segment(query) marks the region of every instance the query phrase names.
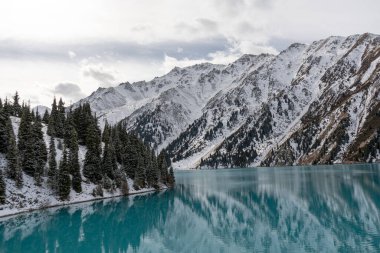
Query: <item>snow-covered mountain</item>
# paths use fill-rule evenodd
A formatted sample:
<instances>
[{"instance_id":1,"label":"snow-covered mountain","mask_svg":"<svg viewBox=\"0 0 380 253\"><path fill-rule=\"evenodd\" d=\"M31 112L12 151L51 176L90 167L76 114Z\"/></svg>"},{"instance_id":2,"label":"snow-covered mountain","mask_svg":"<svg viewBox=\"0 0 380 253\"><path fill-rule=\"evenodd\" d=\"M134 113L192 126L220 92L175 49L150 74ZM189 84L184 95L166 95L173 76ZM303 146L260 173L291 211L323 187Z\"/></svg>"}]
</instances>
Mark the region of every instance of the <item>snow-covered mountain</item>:
<instances>
[{"instance_id":1,"label":"snow-covered mountain","mask_svg":"<svg viewBox=\"0 0 380 253\"><path fill-rule=\"evenodd\" d=\"M175 68L165 76L156 78L149 82L125 83L106 89L100 88L91 95L77 103L89 102L103 123L107 119L111 124L123 120L128 124L128 128L158 150L166 148L173 159L175 168L194 168L199 166L216 167L260 165L283 165L362 161L369 161L379 159L380 125L380 36L371 34L364 34L345 37L332 37L314 42L310 45L294 44L277 55L245 55L229 65L215 65L207 63L184 68Z\"/></svg>"},{"instance_id":2,"label":"snow-covered mountain","mask_svg":"<svg viewBox=\"0 0 380 253\"><path fill-rule=\"evenodd\" d=\"M51 109L48 107L43 105L39 105L34 107L33 108L32 110L35 114L38 110L38 113L41 115L45 115L43 114L47 111L50 115L51 112Z\"/></svg>"},{"instance_id":3,"label":"snow-covered mountain","mask_svg":"<svg viewBox=\"0 0 380 253\"><path fill-rule=\"evenodd\" d=\"M215 98L224 90L231 89L239 84L241 80L248 74L272 56L266 55L255 56L249 55L245 55L237 61L227 66L221 65L215 65L208 63L200 64L185 68L175 68L165 76L156 78L149 82L123 83L118 86L105 89L100 88L88 97L73 105L75 107L81 103L88 102L90 103L92 110L96 111L101 119L99 123L104 124L105 120L112 124L122 120L126 121L130 130L135 131L146 141L159 150L166 147L169 143L175 139L193 122L202 115L202 111L210 100Z\"/></svg>"}]
</instances>

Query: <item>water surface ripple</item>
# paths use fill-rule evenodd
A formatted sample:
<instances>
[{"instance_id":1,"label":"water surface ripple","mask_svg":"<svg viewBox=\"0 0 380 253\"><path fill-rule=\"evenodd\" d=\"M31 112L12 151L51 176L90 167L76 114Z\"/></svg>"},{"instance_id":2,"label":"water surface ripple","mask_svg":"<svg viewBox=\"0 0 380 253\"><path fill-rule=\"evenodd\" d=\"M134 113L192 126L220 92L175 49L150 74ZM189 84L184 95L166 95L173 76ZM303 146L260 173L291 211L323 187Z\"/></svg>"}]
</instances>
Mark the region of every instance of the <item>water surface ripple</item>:
<instances>
[{"instance_id":1,"label":"water surface ripple","mask_svg":"<svg viewBox=\"0 0 380 253\"><path fill-rule=\"evenodd\" d=\"M71 253L122 252L250 252L380 252L380 165L336 165L334 166L239 169L208 171L176 172L177 185L175 189L157 193L85 203L24 214L0 220L0 252L67 252Z\"/></svg>"}]
</instances>

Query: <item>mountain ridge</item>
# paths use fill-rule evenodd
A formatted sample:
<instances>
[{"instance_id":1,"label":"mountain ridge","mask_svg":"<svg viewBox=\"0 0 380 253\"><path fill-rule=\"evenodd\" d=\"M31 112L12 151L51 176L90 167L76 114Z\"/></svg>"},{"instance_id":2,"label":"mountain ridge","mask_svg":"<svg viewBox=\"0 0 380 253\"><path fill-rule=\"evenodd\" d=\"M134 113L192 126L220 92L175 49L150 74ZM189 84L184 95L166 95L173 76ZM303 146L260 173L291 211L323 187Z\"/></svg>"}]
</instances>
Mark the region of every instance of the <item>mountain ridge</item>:
<instances>
[{"instance_id":1,"label":"mountain ridge","mask_svg":"<svg viewBox=\"0 0 380 253\"><path fill-rule=\"evenodd\" d=\"M368 33L349 37L333 36L308 44L294 43L277 55L244 55L229 65L200 64L183 68L174 68L167 74L147 82L125 83L115 87L99 89L90 96L76 103L89 102L93 110L97 111L102 121L108 120L111 124L121 120L126 122L129 130L137 135L156 150L167 149L172 158L176 168L249 166L264 166L363 161L375 161L380 158L377 138L380 134L378 116L380 36ZM353 143L361 145L364 151L360 154L352 147ZM363 138L364 144L357 137Z\"/></svg>"}]
</instances>

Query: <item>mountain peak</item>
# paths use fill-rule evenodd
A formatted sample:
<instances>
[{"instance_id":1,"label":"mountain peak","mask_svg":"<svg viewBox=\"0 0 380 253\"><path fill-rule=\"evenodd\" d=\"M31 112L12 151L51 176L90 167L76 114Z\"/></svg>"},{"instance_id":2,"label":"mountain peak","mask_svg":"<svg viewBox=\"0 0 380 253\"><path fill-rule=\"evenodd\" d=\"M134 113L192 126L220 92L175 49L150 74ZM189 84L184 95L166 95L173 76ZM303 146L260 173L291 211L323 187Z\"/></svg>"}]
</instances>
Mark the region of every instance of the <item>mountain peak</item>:
<instances>
[{"instance_id":1,"label":"mountain peak","mask_svg":"<svg viewBox=\"0 0 380 253\"><path fill-rule=\"evenodd\" d=\"M346 37L334 36L314 42L310 45L294 43L277 55L262 54L258 55L245 54L229 65L218 65L210 63L203 63L181 68L175 67L167 74L147 82L126 83L114 88L111 93L103 91L85 99L98 114L112 124L123 120L129 130L140 137L158 151L164 148L168 150L176 168L196 167L201 164L205 166L230 166L296 164L312 162L323 163L327 160L340 161L353 158L347 153L355 141L359 137L360 129L367 126L367 114L372 115L371 108L377 108L379 102L375 100L379 91L378 70L380 43L375 41L380 36L369 34L363 34ZM365 111L359 107L361 103L369 106ZM341 139L337 140L330 134L336 132ZM370 77L372 82L366 82ZM239 164L242 160L246 164Z\"/></svg>"}]
</instances>

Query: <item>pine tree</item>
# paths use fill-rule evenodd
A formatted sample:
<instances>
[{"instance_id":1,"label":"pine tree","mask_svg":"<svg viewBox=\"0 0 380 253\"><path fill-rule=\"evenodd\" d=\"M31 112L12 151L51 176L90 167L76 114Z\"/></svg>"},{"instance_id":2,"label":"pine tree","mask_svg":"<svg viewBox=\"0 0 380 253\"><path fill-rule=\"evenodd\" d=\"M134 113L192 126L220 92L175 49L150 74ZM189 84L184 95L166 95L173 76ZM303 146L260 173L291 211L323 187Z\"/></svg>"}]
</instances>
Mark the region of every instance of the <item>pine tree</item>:
<instances>
[{"instance_id":1,"label":"pine tree","mask_svg":"<svg viewBox=\"0 0 380 253\"><path fill-rule=\"evenodd\" d=\"M86 134L86 139L87 151L85 157L83 173L84 173L84 176L94 183L99 183L102 178L101 168L100 149L100 135L95 122L93 122L88 128Z\"/></svg>"},{"instance_id":2,"label":"pine tree","mask_svg":"<svg viewBox=\"0 0 380 253\"><path fill-rule=\"evenodd\" d=\"M135 171L134 184L134 188L136 189L143 188L146 186L145 181L146 176L145 172L143 156L140 152L137 157L138 157L138 161L137 166Z\"/></svg>"},{"instance_id":3,"label":"pine tree","mask_svg":"<svg viewBox=\"0 0 380 253\"><path fill-rule=\"evenodd\" d=\"M94 121L97 121L96 120L92 115L91 109L89 103L84 103L86 104L81 105L73 111L73 120L77 130L79 143L87 146L87 131L90 125L94 124ZM97 126L96 122L96 126L97 128Z\"/></svg>"},{"instance_id":4,"label":"pine tree","mask_svg":"<svg viewBox=\"0 0 380 253\"><path fill-rule=\"evenodd\" d=\"M60 198L62 201L67 200L69 200L70 191L71 187L71 180L69 172L68 163L67 152L66 148L64 148L63 155L59 165L58 184L58 194Z\"/></svg>"},{"instance_id":5,"label":"pine tree","mask_svg":"<svg viewBox=\"0 0 380 253\"><path fill-rule=\"evenodd\" d=\"M20 98L18 93L16 90L15 96L13 98L14 102L13 103L13 111L12 115L18 117L20 117L22 114L22 109L19 102Z\"/></svg>"},{"instance_id":6,"label":"pine tree","mask_svg":"<svg viewBox=\"0 0 380 253\"><path fill-rule=\"evenodd\" d=\"M171 165L169 169L168 180L168 186L173 187L175 183L175 178L173 168Z\"/></svg>"},{"instance_id":7,"label":"pine tree","mask_svg":"<svg viewBox=\"0 0 380 253\"><path fill-rule=\"evenodd\" d=\"M36 115L34 111L32 110L30 113L31 120L33 123L36 119ZM30 109L30 106L29 107Z\"/></svg>"},{"instance_id":8,"label":"pine tree","mask_svg":"<svg viewBox=\"0 0 380 253\"><path fill-rule=\"evenodd\" d=\"M37 163L36 162L35 147L34 138L32 138L32 128L31 115L29 107L24 107L23 112L21 119L18 136L18 148L22 167L26 174L31 175L29 176L34 176L35 167Z\"/></svg>"},{"instance_id":9,"label":"pine tree","mask_svg":"<svg viewBox=\"0 0 380 253\"><path fill-rule=\"evenodd\" d=\"M152 164L152 160L150 155L151 155L149 150L147 148L145 151L144 149L145 164L146 180L147 186L151 187L152 185L153 187L154 176Z\"/></svg>"},{"instance_id":10,"label":"pine tree","mask_svg":"<svg viewBox=\"0 0 380 253\"><path fill-rule=\"evenodd\" d=\"M166 161L164 152L161 152L158 157L158 165L160 173L160 179L162 183L167 184L168 173L168 169Z\"/></svg>"},{"instance_id":11,"label":"pine tree","mask_svg":"<svg viewBox=\"0 0 380 253\"><path fill-rule=\"evenodd\" d=\"M109 125L107 121L106 120L102 136L102 141L105 143L109 143L111 134L111 130Z\"/></svg>"},{"instance_id":12,"label":"pine tree","mask_svg":"<svg viewBox=\"0 0 380 253\"><path fill-rule=\"evenodd\" d=\"M71 145L72 139L73 131L75 131L75 128L73 120L72 113L68 113L67 115L67 119L65 121L64 129L64 133L63 140L64 138L64 143L68 149L71 149L72 147L72 143ZM77 133L74 134L77 135Z\"/></svg>"},{"instance_id":13,"label":"pine tree","mask_svg":"<svg viewBox=\"0 0 380 253\"><path fill-rule=\"evenodd\" d=\"M13 108L9 101L7 97L6 98L3 106L4 112L7 116L11 116L13 112Z\"/></svg>"},{"instance_id":14,"label":"pine tree","mask_svg":"<svg viewBox=\"0 0 380 253\"><path fill-rule=\"evenodd\" d=\"M86 153L85 158L83 172L84 176L92 182L94 183L98 183L101 179L102 177L100 172L101 168L100 169L101 162L99 157L96 153L89 149Z\"/></svg>"},{"instance_id":15,"label":"pine tree","mask_svg":"<svg viewBox=\"0 0 380 253\"><path fill-rule=\"evenodd\" d=\"M117 154L114 144L113 137L111 137L110 144L110 149L112 164L112 168L113 174L108 176L112 177L110 178L113 179L115 178L115 171L119 169L119 167L117 161L117 157L116 152Z\"/></svg>"},{"instance_id":16,"label":"pine tree","mask_svg":"<svg viewBox=\"0 0 380 253\"><path fill-rule=\"evenodd\" d=\"M5 204L6 200L6 187L3 177L1 169L0 171L0 203L1 205Z\"/></svg>"},{"instance_id":17,"label":"pine tree","mask_svg":"<svg viewBox=\"0 0 380 253\"><path fill-rule=\"evenodd\" d=\"M120 163L118 164L123 164L123 162L125 159L124 155L125 153L125 147L122 143L121 136L119 128L119 123L117 126L113 127L112 126L111 132L112 140L114 151L115 157L114 155L115 163L115 164Z\"/></svg>"},{"instance_id":18,"label":"pine tree","mask_svg":"<svg viewBox=\"0 0 380 253\"><path fill-rule=\"evenodd\" d=\"M48 164L48 173L47 171L48 179L48 184L53 191L56 192L58 191L57 173L57 169L56 154L57 156L55 145L55 140L53 136L51 136L50 139L49 151Z\"/></svg>"},{"instance_id":19,"label":"pine tree","mask_svg":"<svg viewBox=\"0 0 380 253\"><path fill-rule=\"evenodd\" d=\"M114 179L114 171L116 166L117 168L117 163L115 166L116 161L112 143L109 143L110 139L109 138L107 143L106 141L104 148L102 164L103 176L106 176L110 178L110 179Z\"/></svg>"},{"instance_id":20,"label":"pine tree","mask_svg":"<svg viewBox=\"0 0 380 253\"><path fill-rule=\"evenodd\" d=\"M136 170L138 165L138 142L134 136L132 136L126 140L125 151L125 158L124 162L125 170L129 178L134 179L136 174Z\"/></svg>"},{"instance_id":21,"label":"pine tree","mask_svg":"<svg viewBox=\"0 0 380 253\"><path fill-rule=\"evenodd\" d=\"M65 123L65 110L64 103L62 100L62 98L61 97L58 103L58 110L57 115L55 128L56 134L56 136L60 138L64 138L65 131L64 127Z\"/></svg>"},{"instance_id":22,"label":"pine tree","mask_svg":"<svg viewBox=\"0 0 380 253\"><path fill-rule=\"evenodd\" d=\"M32 136L30 137L33 140L35 157L34 156L35 164L35 168L34 175L35 181L37 185L41 185L43 173L44 173L44 169L47 161L47 151L45 142L43 136L42 128L41 119L37 111L36 115L36 119L33 125L32 126Z\"/></svg>"},{"instance_id":23,"label":"pine tree","mask_svg":"<svg viewBox=\"0 0 380 253\"><path fill-rule=\"evenodd\" d=\"M80 171L80 167L78 159L78 154L73 152L74 151L70 151L70 161L72 173L72 189L78 193L82 192L82 189L81 184L82 180Z\"/></svg>"},{"instance_id":24,"label":"pine tree","mask_svg":"<svg viewBox=\"0 0 380 253\"><path fill-rule=\"evenodd\" d=\"M23 110L19 127L18 138L18 148L20 152L21 153L25 151L26 149L26 144L27 140L30 136L31 132L31 117L30 112L28 107L25 107Z\"/></svg>"},{"instance_id":25,"label":"pine tree","mask_svg":"<svg viewBox=\"0 0 380 253\"><path fill-rule=\"evenodd\" d=\"M44 124L49 124L49 120L50 116L48 110L45 110L45 112L43 116L42 121Z\"/></svg>"},{"instance_id":26,"label":"pine tree","mask_svg":"<svg viewBox=\"0 0 380 253\"><path fill-rule=\"evenodd\" d=\"M1 97L0 100L0 110L3 109L3 103Z\"/></svg>"},{"instance_id":27,"label":"pine tree","mask_svg":"<svg viewBox=\"0 0 380 253\"><path fill-rule=\"evenodd\" d=\"M9 119L9 118L5 112L4 113L4 109L1 109L0 112L0 153L5 153L7 152L8 140L7 123Z\"/></svg>"},{"instance_id":28,"label":"pine tree","mask_svg":"<svg viewBox=\"0 0 380 253\"><path fill-rule=\"evenodd\" d=\"M157 159L155 156L155 155L153 150L150 155L149 160L150 160L149 165L147 168L147 182L149 186L153 187L158 188L159 172L158 170Z\"/></svg>"},{"instance_id":29,"label":"pine tree","mask_svg":"<svg viewBox=\"0 0 380 253\"><path fill-rule=\"evenodd\" d=\"M26 146L24 151L21 151L19 147L19 149L21 160L22 168L25 173L30 176L34 177L34 174L36 170L37 163L37 159L34 142L33 141L34 138L27 138L26 141L25 146Z\"/></svg>"},{"instance_id":30,"label":"pine tree","mask_svg":"<svg viewBox=\"0 0 380 253\"><path fill-rule=\"evenodd\" d=\"M72 175L72 186L73 190L79 193L82 191L81 184L82 180L80 171L80 167L78 155L79 148L78 145L78 139L76 130L73 128L71 128L70 140L70 144L69 163L70 172Z\"/></svg>"},{"instance_id":31,"label":"pine tree","mask_svg":"<svg viewBox=\"0 0 380 253\"><path fill-rule=\"evenodd\" d=\"M20 165L18 153L15 136L14 133L10 119L8 121L7 127L7 131L9 139L9 140L6 157L8 162L7 165L7 177L15 181L18 188L21 188L22 186L23 181L23 177Z\"/></svg>"},{"instance_id":32,"label":"pine tree","mask_svg":"<svg viewBox=\"0 0 380 253\"><path fill-rule=\"evenodd\" d=\"M85 145L85 134L87 126L85 128L85 124L86 124L83 112L83 107L81 104L79 107L74 110L72 114L73 118L74 124L76 127L76 131L77 129L79 143Z\"/></svg>"},{"instance_id":33,"label":"pine tree","mask_svg":"<svg viewBox=\"0 0 380 253\"><path fill-rule=\"evenodd\" d=\"M47 131L48 135L56 137L56 122L58 118L58 111L57 107L56 98L54 97L52 105L52 108L48 124L48 129Z\"/></svg>"}]
</instances>

